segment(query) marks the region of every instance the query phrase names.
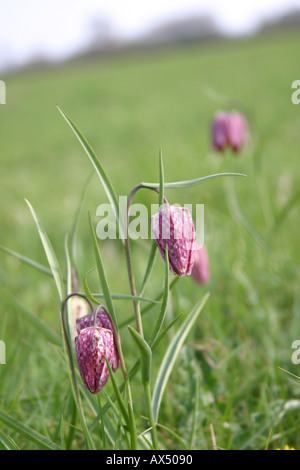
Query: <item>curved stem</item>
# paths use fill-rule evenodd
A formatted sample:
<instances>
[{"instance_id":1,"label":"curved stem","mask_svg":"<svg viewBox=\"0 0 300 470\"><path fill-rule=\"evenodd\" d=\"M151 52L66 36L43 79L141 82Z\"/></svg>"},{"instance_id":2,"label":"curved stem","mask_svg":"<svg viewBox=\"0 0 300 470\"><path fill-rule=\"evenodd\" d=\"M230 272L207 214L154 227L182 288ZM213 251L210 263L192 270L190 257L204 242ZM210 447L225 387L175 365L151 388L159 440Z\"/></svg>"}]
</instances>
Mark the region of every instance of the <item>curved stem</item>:
<instances>
[{"instance_id":1,"label":"curved stem","mask_svg":"<svg viewBox=\"0 0 300 470\"><path fill-rule=\"evenodd\" d=\"M62 304L61 313L62 325L64 336L71 372L73 387L74 392L76 399L75 401L79 409L81 422L83 427L86 440L89 448L94 448L94 445L89 434L88 428L86 422L80 395L77 381L74 363L71 343L67 324L66 313L66 308L67 302L70 298L74 296L78 296L84 298L88 302L93 312L93 307L91 303L85 295L75 292L68 295L64 300Z\"/></svg>"},{"instance_id":2,"label":"curved stem","mask_svg":"<svg viewBox=\"0 0 300 470\"><path fill-rule=\"evenodd\" d=\"M80 404L80 398L79 391L77 383L75 370L73 358L72 348L69 335L67 319L66 318L66 306L69 299L74 296L78 296L84 298L88 303L93 313L93 306L89 299L85 295L75 292L68 295L64 300L62 304L61 312L62 320L62 324L65 341L71 369L72 379L75 392L78 401Z\"/></svg>"},{"instance_id":3,"label":"curved stem","mask_svg":"<svg viewBox=\"0 0 300 470\"><path fill-rule=\"evenodd\" d=\"M125 220L125 250L127 266L130 287L131 293L134 297L137 297L137 293L135 283L133 272L131 256L128 228L129 228L129 217L130 209L134 195L139 189L144 188L152 190L159 194L159 190L144 183L140 183L132 189L128 197L127 204L127 208ZM140 305L138 300L133 300L133 304L136 322L137 330L143 339L144 336L143 333L143 329L140 309ZM165 202L167 200L164 198Z\"/></svg>"}]
</instances>

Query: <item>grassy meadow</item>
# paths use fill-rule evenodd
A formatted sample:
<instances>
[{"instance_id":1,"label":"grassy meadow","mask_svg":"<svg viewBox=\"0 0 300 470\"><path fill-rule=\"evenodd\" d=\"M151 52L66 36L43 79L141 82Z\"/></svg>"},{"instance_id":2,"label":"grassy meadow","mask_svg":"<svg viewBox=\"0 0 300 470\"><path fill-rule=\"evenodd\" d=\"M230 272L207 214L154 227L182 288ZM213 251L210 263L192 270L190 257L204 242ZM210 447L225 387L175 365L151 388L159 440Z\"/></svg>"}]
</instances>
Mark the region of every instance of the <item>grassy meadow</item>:
<instances>
[{"instance_id":1,"label":"grassy meadow","mask_svg":"<svg viewBox=\"0 0 300 470\"><path fill-rule=\"evenodd\" d=\"M3 77L6 85L6 105L0 106L1 207L0 245L49 268L44 250L25 198L32 204L51 242L65 278L67 271L65 236L70 233L82 201L75 242L79 290L84 292L84 275L96 266L88 218L89 210L95 226L99 219L96 215L97 206L107 201L107 196L84 150L56 108L56 103L74 121L94 150L118 196L127 195L140 181L159 182L159 149L162 149L165 182L186 180L223 172L244 173L246 177L215 178L195 187L180 189L164 189L170 204L205 204L205 240L210 262L210 281L198 286L190 276L178 280L170 292L165 322L169 323L179 314L183 314L152 353L153 385L166 350L177 330L196 303L209 292L209 298L183 344L165 389L160 409L158 434L161 449L210 449L212 445L211 430L213 426L217 448L229 450L300 447L300 380L285 371L300 375L299 367L291 361L293 341L300 339L299 247L300 151L300 105L291 104L292 82L299 78L299 33L284 33L236 41L142 52L109 60L66 64L43 69L32 69ZM61 346L60 300L52 277L1 249L0 254L0 339L6 344L6 363L0 365L0 447L27 449L54 447L85 449L84 433L72 399L67 361ZM253 142L237 156L228 151L221 155L212 152L209 129L214 112L229 106L239 108L248 118ZM130 294L124 254L117 241L98 242L111 293ZM126 364L130 369L137 357L136 348L126 326L128 322L134 327L132 301L120 298L113 303L119 320ZM103 446L96 399L81 389L86 419L97 449ZM134 274L139 291L144 274L151 244L148 240L131 241ZM145 407L139 373L131 382L137 426L140 432L147 428ZM165 276L164 262L159 254L156 259L151 278L144 295L154 299L161 290ZM151 307L143 316L145 339L149 337L160 307ZM139 191L134 201L149 204L158 202L153 191ZM88 283L92 292L102 292L96 271L88 273ZM111 408L107 412L113 435L119 418ZM112 392L111 379L100 394L102 406ZM123 381L119 369L114 375L118 384ZM142 309L150 305L142 301ZM107 448L114 447L108 439ZM119 446L125 445L120 436Z\"/></svg>"}]
</instances>

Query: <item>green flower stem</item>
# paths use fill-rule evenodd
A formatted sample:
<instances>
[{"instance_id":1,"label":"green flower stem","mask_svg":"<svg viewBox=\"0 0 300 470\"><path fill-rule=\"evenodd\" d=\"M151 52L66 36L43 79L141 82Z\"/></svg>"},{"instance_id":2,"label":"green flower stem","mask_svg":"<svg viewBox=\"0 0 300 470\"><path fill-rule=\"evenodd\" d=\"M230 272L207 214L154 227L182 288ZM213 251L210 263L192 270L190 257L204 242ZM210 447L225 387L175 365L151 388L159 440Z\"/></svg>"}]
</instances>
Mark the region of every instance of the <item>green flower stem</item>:
<instances>
[{"instance_id":1,"label":"green flower stem","mask_svg":"<svg viewBox=\"0 0 300 470\"><path fill-rule=\"evenodd\" d=\"M91 302L83 295L76 293L70 293L64 300L62 304L61 312L62 326L64 337L71 373L75 401L78 408L80 412L80 416L81 422L84 432L87 445L90 449L94 449L95 447L89 432L86 421L80 395L78 384L77 382L73 356L71 343L69 335L69 331L66 316L66 308L67 302L70 298L74 296L78 296L82 297L87 301L90 306L93 312L93 308Z\"/></svg>"},{"instance_id":2,"label":"green flower stem","mask_svg":"<svg viewBox=\"0 0 300 470\"><path fill-rule=\"evenodd\" d=\"M155 449L158 449L158 445L157 428L152 408L152 400L150 383L148 382L144 384L144 388L145 392L148 411L148 415L149 423L151 427L152 442Z\"/></svg>"},{"instance_id":3,"label":"green flower stem","mask_svg":"<svg viewBox=\"0 0 300 470\"><path fill-rule=\"evenodd\" d=\"M128 374L125 363L119 335L115 325L111 316L107 309L104 305L102 305L96 308L98 309L100 307L104 309L111 323L113 330L114 337L119 357L120 361L120 364L122 371L124 379L126 394L129 406L129 410L133 413L133 402L131 389ZM131 449L137 449L137 441L135 425L134 418L131 421L133 429L131 433Z\"/></svg>"},{"instance_id":4,"label":"green flower stem","mask_svg":"<svg viewBox=\"0 0 300 470\"><path fill-rule=\"evenodd\" d=\"M137 293L135 283L133 272L131 256L129 237L129 229L128 231L129 223L129 217L130 209L134 195L139 189L144 188L152 190L159 193L159 190L144 183L140 183L133 188L128 197L127 204L127 208L125 220L125 250L127 266L129 282L131 291L131 294L135 297L137 297ZM144 337L143 332L142 320L141 317L140 304L138 300L134 298L133 303L134 311L136 322L137 330L142 337Z\"/></svg>"},{"instance_id":5,"label":"green flower stem","mask_svg":"<svg viewBox=\"0 0 300 470\"><path fill-rule=\"evenodd\" d=\"M130 248L129 235L128 231L129 221L129 215L130 209L132 202L132 200L137 190L141 188L141 184L140 184L133 188L129 195L127 203L127 208L125 220L125 251L129 282L130 285L131 293L134 297L137 297L137 293L134 278L132 264ZM133 305L136 322L137 330L142 337L144 337L143 332L142 320L141 317L140 304L138 300L134 299L133 301Z\"/></svg>"}]
</instances>

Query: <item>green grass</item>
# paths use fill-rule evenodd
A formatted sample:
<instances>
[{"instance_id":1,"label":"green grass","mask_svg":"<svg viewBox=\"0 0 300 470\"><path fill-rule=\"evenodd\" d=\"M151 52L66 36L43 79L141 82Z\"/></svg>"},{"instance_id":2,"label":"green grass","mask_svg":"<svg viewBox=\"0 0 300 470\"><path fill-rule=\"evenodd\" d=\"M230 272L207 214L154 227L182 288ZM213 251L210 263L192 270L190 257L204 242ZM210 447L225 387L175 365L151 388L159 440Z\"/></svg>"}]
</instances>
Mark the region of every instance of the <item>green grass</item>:
<instances>
[{"instance_id":1,"label":"green grass","mask_svg":"<svg viewBox=\"0 0 300 470\"><path fill-rule=\"evenodd\" d=\"M183 438L190 436L194 421L193 443L196 449L211 448L210 423L214 428L218 447L226 449L265 449L270 432L269 449L290 445L300 449L299 414L300 382L283 372L280 367L299 375L299 368L291 362L291 343L300 337L299 308L299 186L300 180L299 147L300 107L291 103L291 84L298 77L299 34L286 34L218 44L152 52L109 61L67 65L38 71L29 71L5 77L8 104L0 107L1 219L0 244L46 266L47 262L32 216L24 199L30 201L50 239L65 276L67 272L64 235L71 231L84 186L92 168L87 156L55 106L59 105L77 125L93 148L118 195L126 195L140 181L159 182L159 148L162 148L165 182L190 179L221 172L246 173L248 178L214 179L192 189L164 189L170 203L205 203L205 239L210 259L211 279L207 286L198 287L190 277L178 281L172 290L166 315L167 323L180 313L185 316L208 291L210 296L179 355L161 404L159 421ZM45 445L65 446L70 441L73 448L85 448L79 418L73 427L74 409L65 359L61 352L60 305L53 278L0 251L1 312L0 339L6 343L6 365L0 365L0 411L8 414L13 422L0 422L0 446L16 444L19 448L30 449ZM210 149L209 126L214 113L229 101L241 105L250 122L254 143L237 158L228 152L223 156L213 154ZM95 174L88 187L78 228L76 249L81 291L85 273L96 265L88 218L88 210L96 224L96 207L108 199ZM109 241L99 243L111 292L130 294L125 262L119 244ZM141 286L150 248L149 241L132 242L133 262L137 285ZM144 293L145 297L156 297L164 282L164 262L157 256L152 279ZM154 377L176 330L175 325L157 347L152 358ZM132 302L117 299L114 303L119 324L132 316ZM127 345L125 359L131 368L136 358L136 349L126 328L122 332L122 343ZM145 405L141 399L139 375L131 383L137 416L145 415ZM157 431L165 449L181 446L176 437L162 428ZM160 308L155 306L143 316L146 337ZM136 197L135 202L156 202L155 194L141 191ZM92 292L101 291L95 270L87 276ZM83 400L89 426L93 423L95 412L85 396ZM92 430L96 445L100 445L100 426L98 422ZM122 376L119 370L114 377L121 384ZM110 381L102 392L112 390ZM21 422L26 429L15 426L15 421ZM138 416L139 427L143 427L144 420ZM101 391L101 402L105 404L105 396ZM38 434L29 435L27 427Z\"/></svg>"}]
</instances>

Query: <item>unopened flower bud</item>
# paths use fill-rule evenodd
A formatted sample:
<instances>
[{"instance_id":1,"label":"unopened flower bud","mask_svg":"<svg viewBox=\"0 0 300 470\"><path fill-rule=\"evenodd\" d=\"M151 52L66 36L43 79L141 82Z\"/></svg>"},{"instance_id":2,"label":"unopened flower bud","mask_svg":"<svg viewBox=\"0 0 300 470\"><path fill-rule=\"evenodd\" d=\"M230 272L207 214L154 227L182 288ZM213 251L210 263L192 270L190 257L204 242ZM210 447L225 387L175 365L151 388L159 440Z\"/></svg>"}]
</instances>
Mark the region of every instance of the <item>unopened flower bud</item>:
<instances>
[{"instance_id":1,"label":"unopened flower bud","mask_svg":"<svg viewBox=\"0 0 300 470\"><path fill-rule=\"evenodd\" d=\"M204 284L208 282L210 276L209 261L207 252L204 246L200 247L199 245L194 251L194 265L192 271L192 275L195 281L199 284Z\"/></svg>"},{"instance_id":2,"label":"unopened flower bud","mask_svg":"<svg viewBox=\"0 0 300 470\"><path fill-rule=\"evenodd\" d=\"M190 211L186 208L174 206L166 202L163 207L158 213L151 217L151 223L152 231L159 249L165 260L166 245L168 249L169 267L172 273L182 277L186 275L190 275L193 267L194 259L193 251L195 239L195 230L193 220Z\"/></svg>"},{"instance_id":3,"label":"unopened flower bud","mask_svg":"<svg viewBox=\"0 0 300 470\"><path fill-rule=\"evenodd\" d=\"M250 141L250 136L247 122L244 116L240 113L234 111L232 112L222 112L217 113L213 121L211 128L212 145L216 151L222 152L227 146L232 148L233 152L239 152L243 145Z\"/></svg>"},{"instance_id":4,"label":"unopened flower bud","mask_svg":"<svg viewBox=\"0 0 300 470\"><path fill-rule=\"evenodd\" d=\"M85 328L94 326L102 329L106 329L111 331L113 336L113 345L111 353L111 359L109 362L114 373L120 365L120 362L115 340L114 337L114 332L112 327L111 322L105 310L101 310L96 313L96 320L94 314L88 314L83 317L76 320L76 327L78 335L80 335L80 332Z\"/></svg>"},{"instance_id":5,"label":"unopened flower bud","mask_svg":"<svg viewBox=\"0 0 300 470\"><path fill-rule=\"evenodd\" d=\"M105 360L105 356L110 364L114 347L114 340L112 331L106 328L92 327L88 327L81 330L79 334L75 339L75 347L78 366L81 377L86 388L93 394L98 393L106 384L109 378L109 371Z\"/></svg>"},{"instance_id":6,"label":"unopened flower bud","mask_svg":"<svg viewBox=\"0 0 300 470\"><path fill-rule=\"evenodd\" d=\"M227 130L228 134L228 140L229 144L235 152L239 152L240 148L249 140L248 127L245 118L241 114L237 112L233 112L228 114Z\"/></svg>"},{"instance_id":7,"label":"unopened flower bud","mask_svg":"<svg viewBox=\"0 0 300 470\"><path fill-rule=\"evenodd\" d=\"M212 143L215 150L220 152L224 150L228 143L227 122L227 114L224 112L219 112L215 117L212 124L211 129L212 139Z\"/></svg>"}]
</instances>

